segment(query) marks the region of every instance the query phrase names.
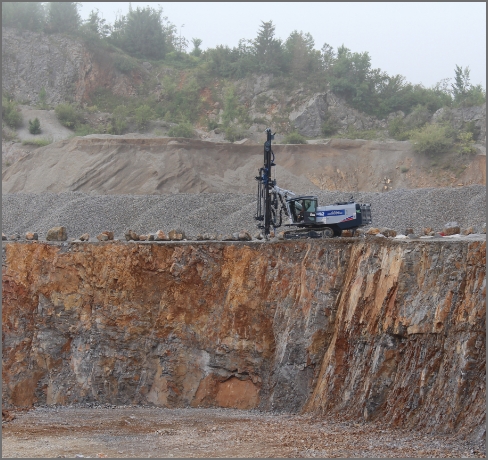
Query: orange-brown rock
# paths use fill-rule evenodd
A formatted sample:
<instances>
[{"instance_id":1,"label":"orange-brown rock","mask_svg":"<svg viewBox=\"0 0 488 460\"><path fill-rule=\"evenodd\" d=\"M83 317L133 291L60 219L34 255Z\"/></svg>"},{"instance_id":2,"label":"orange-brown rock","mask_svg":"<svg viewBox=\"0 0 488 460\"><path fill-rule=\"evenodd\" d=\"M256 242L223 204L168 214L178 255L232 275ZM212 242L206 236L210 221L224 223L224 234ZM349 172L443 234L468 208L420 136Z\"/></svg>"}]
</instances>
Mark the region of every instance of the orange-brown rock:
<instances>
[{"instance_id":1,"label":"orange-brown rock","mask_svg":"<svg viewBox=\"0 0 488 460\"><path fill-rule=\"evenodd\" d=\"M3 407L92 402L119 404L152 404L169 407L211 406L337 413L352 419L382 420L388 424L459 433L480 438L485 430L485 241L404 240L376 239L296 240L265 244L256 242L142 243L55 244L43 243L4 243L3 288Z\"/></svg>"}]
</instances>

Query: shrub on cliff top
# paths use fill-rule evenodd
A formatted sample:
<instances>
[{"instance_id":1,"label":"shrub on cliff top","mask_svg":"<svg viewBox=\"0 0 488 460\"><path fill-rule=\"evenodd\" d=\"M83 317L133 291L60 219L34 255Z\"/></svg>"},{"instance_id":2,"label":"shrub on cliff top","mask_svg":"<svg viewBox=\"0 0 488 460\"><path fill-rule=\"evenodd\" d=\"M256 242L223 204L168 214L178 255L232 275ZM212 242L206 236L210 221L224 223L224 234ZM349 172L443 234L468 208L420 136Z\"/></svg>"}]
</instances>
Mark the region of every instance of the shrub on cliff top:
<instances>
[{"instance_id":1,"label":"shrub on cliff top","mask_svg":"<svg viewBox=\"0 0 488 460\"><path fill-rule=\"evenodd\" d=\"M285 144L307 144L307 142L306 138L297 132L296 131L288 134L285 138L283 142Z\"/></svg>"},{"instance_id":2,"label":"shrub on cliff top","mask_svg":"<svg viewBox=\"0 0 488 460\"><path fill-rule=\"evenodd\" d=\"M171 137L194 138L194 133L193 126L189 123L180 123L180 124L171 128L167 134Z\"/></svg>"},{"instance_id":3,"label":"shrub on cliff top","mask_svg":"<svg viewBox=\"0 0 488 460\"><path fill-rule=\"evenodd\" d=\"M410 139L412 142L414 150L419 153L434 155L449 152L453 146L454 142L454 132L450 126L438 124L428 124L422 128L411 132Z\"/></svg>"},{"instance_id":4,"label":"shrub on cliff top","mask_svg":"<svg viewBox=\"0 0 488 460\"><path fill-rule=\"evenodd\" d=\"M57 117L61 124L71 129L75 129L77 125L81 122L83 117L81 111L76 107L68 103L63 103L56 106L55 111Z\"/></svg>"}]
</instances>

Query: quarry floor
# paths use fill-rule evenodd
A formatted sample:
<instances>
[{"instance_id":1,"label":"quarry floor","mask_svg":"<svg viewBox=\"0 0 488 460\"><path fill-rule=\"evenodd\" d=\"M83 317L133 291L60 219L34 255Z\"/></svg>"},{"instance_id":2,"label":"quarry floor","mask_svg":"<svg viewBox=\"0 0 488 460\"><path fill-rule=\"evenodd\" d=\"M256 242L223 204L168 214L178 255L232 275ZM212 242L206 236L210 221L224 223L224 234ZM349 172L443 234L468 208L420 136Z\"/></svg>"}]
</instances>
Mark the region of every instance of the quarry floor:
<instances>
[{"instance_id":1,"label":"quarry floor","mask_svg":"<svg viewBox=\"0 0 488 460\"><path fill-rule=\"evenodd\" d=\"M84 407L40 407L27 412L12 412L13 420L2 423L2 458L72 458L76 457L95 458L203 458L207 457L274 458L458 458L484 458L486 454L482 446L475 447L448 435L425 435L421 432L401 429L386 429L378 423L356 423L307 415L279 414L229 409L168 409L132 406L128 407L105 406L92 408Z\"/></svg>"}]
</instances>

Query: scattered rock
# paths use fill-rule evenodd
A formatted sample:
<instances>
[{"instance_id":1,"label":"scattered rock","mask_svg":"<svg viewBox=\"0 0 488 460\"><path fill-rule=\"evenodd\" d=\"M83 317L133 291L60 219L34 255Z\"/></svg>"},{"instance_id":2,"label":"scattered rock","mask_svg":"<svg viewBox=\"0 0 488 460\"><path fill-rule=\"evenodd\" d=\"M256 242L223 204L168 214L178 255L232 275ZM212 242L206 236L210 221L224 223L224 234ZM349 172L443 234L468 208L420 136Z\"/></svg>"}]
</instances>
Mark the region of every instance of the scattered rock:
<instances>
[{"instance_id":1,"label":"scattered rock","mask_svg":"<svg viewBox=\"0 0 488 460\"><path fill-rule=\"evenodd\" d=\"M7 240L7 236L2 232L2 239L3 241Z\"/></svg>"},{"instance_id":2,"label":"scattered rock","mask_svg":"<svg viewBox=\"0 0 488 460\"><path fill-rule=\"evenodd\" d=\"M284 231L280 231L277 236L278 239L280 240L284 240L285 238L285 233ZM262 237L260 233L261 238L258 239L262 239Z\"/></svg>"},{"instance_id":3,"label":"scattered rock","mask_svg":"<svg viewBox=\"0 0 488 460\"><path fill-rule=\"evenodd\" d=\"M100 233L96 238L100 241L108 241L108 235L107 235L104 233Z\"/></svg>"},{"instance_id":4,"label":"scattered rock","mask_svg":"<svg viewBox=\"0 0 488 460\"><path fill-rule=\"evenodd\" d=\"M431 236L435 236L435 232L433 231L430 232L426 235Z\"/></svg>"},{"instance_id":5,"label":"scattered rock","mask_svg":"<svg viewBox=\"0 0 488 460\"><path fill-rule=\"evenodd\" d=\"M368 235L376 235L380 233L380 229L378 228L373 227L369 229L368 230L366 233Z\"/></svg>"},{"instance_id":6,"label":"scattered rock","mask_svg":"<svg viewBox=\"0 0 488 460\"><path fill-rule=\"evenodd\" d=\"M26 240L30 240L30 241L34 240L38 240L38 233L34 232L27 232L25 236Z\"/></svg>"},{"instance_id":7,"label":"scattered rock","mask_svg":"<svg viewBox=\"0 0 488 460\"><path fill-rule=\"evenodd\" d=\"M257 232L254 236L254 239L261 240L263 239L263 236L261 232Z\"/></svg>"},{"instance_id":8,"label":"scattered rock","mask_svg":"<svg viewBox=\"0 0 488 460\"><path fill-rule=\"evenodd\" d=\"M177 229L172 229L168 234L169 240L174 241L180 241L187 238L185 234L184 231Z\"/></svg>"},{"instance_id":9,"label":"scattered rock","mask_svg":"<svg viewBox=\"0 0 488 460\"><path fill-rule=\"evenodd\" d=\"M127 241L139 241L139 235L135 232L132 230L127 230L125 233L125 237Z\"/></svg>"},{"instance_id":10,"label":"scattered rock","mask_svg":"<svg viewBox=\"0 0 488 460\"><path fill-rule=\"evenodd\" d=\"M447 236L456 234L460 234L461 229L457 223L458 222L450 222L446 224L445 224L443 229L443 233Z\"/></svg>"},{"instance_id":11,"label":"scattered rock","mask_svg":"<svg viewBox=\"0 0 488 460\"><path fill-rule=\"evenodd\" d=\"M169 240L168 236L161 230L158 230L155 235L155 238L153 238L157 241L165 241Z\"/></svg>"},{"instance_id":12,"label":"scattered rock","mask_svg":"<svg viewBox=\"0 0 488 460\"><path fill-rule=\"evenodd\" d=\"M394 230L389 228L383 227L382 227L380 231L381 234L386 237L395 237L397 234L398 233Z\"/></svg>"},{"instance_id":13,"label":"scattered rock","mask_svg":"<svg viewBox=\"0 0 488 460\"><path fill-rule=\"evenodd\" d=\"M108 240L113 240L114 238L114 232L110 231L104 231L100 233L106 235Z\"/></svg>"},{"instance_id":14,"label":"scattered rock","mask_svg":"<svg viewBox=\"0 0 488 460\"><path fill-rule=\"evenodd\" d=\"M423 229L423 233L424 235L428 235L434 230L431 227L427 227Z\"/></svg>"},{"instance_id":15,"label":"scattered rock","mask_svg":"<svg viewBox=\"0 0 488 460\"><path fill-rule=\"evenodd\" d=\"M66 241L67 239L67 234L66 227L62 226L58 226L60 227L54 227L49 230L48 230L46 238L47 241Z\"/></svg>"},{"instance_id":16,"label":"scattered rock","mask_svg":"<svg viewBox=\"0 0 488 460\"><path fill-rule=\"evenodd\" d=\"M147 240L150 241L154 241L155 239L155 235L153 234L148 234L147 236Z\"/></svg>"},{"instance_id":17,"label":"scattered rock","mask_svg":"<svg viewBox=\"0 0 488 460\"><path fill-rule=\"evenodd\" d=\"M204 240L203 235L199 234L196 236L196 240L199 241L200 241Z\"/></svg>"},{"instance_id":18,"label":"scattered rock","mask_svg":"<svg viewBox=\"0 0 488 460\"><path fill-rule=\"evenodd\" d=\"M251 235L250 234L247 230L241 230L238 235L238 239L241 241L251 241L252 239Z\"/></svg>"},{"instance_id":19,"label":"scattered rock","mask_svg":"<svg viewBox=\"0 0 488 460\"><path fill-rule=\"evenodd\" d=\"M148 239L148 235L141 234L140 236L139 234L139 240L142 241L147 241Z\"/></svg>"},{"instance_id":20,"label":"scattered rock","mask_svg":"<svg viewBox=\"0 0 488 460\"><path fill-rule=\"evenodd\" d=\"M89 241L90 236L89 233L85 233L83 234L79 237L80 242L81 241Z\"/></svg>"},{"instance_id":21,"label":"scattered rock","mask_svg":"<svg viewBox=\"0 0 488 460\"><path fill-rule=\"evenodd\" d=\"M16 241L20 239L20 235L21 234L15 233L11 235L10 235L8 239L12 241Z\"/></svg>"},{"instance_id":22,"label":"scattered rock","mask_svg":"<svg viewBox=\"0 0 488 460\"><path fill-rule=\"evenodd\" d=\"M343 230L341 236L344 237L353 237L354 235L354 234L353 230L345 229L347 230Z\"/></svg>"}]
</instances>

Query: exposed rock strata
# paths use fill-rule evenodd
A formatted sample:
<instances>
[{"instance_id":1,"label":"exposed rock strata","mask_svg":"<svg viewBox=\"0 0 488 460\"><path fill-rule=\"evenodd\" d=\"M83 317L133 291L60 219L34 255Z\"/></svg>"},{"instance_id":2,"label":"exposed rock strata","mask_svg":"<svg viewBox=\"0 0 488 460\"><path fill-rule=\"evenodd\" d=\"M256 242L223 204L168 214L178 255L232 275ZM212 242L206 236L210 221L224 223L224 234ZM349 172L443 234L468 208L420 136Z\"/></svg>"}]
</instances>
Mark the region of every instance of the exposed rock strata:
<instances>
[{"instance_id":1,"label":"exposed rock strata","mask_svg":"<svg viewBox=\"0 0 488 460\"><path fill-rule=\"evenodd\" d=\"M338 413L357 419L383 419L386 423L465 433L479 439L484 433L485 403L485 242L403 242L349 238L330 241L298 241L273 244L251 243L107 243L59 245L43 243L4 243L3 288L3 405L30 406L35 403L60 404L95 401L119 404L152 403L163 407L212 406Z\"/></svg>"}]
</instances>

